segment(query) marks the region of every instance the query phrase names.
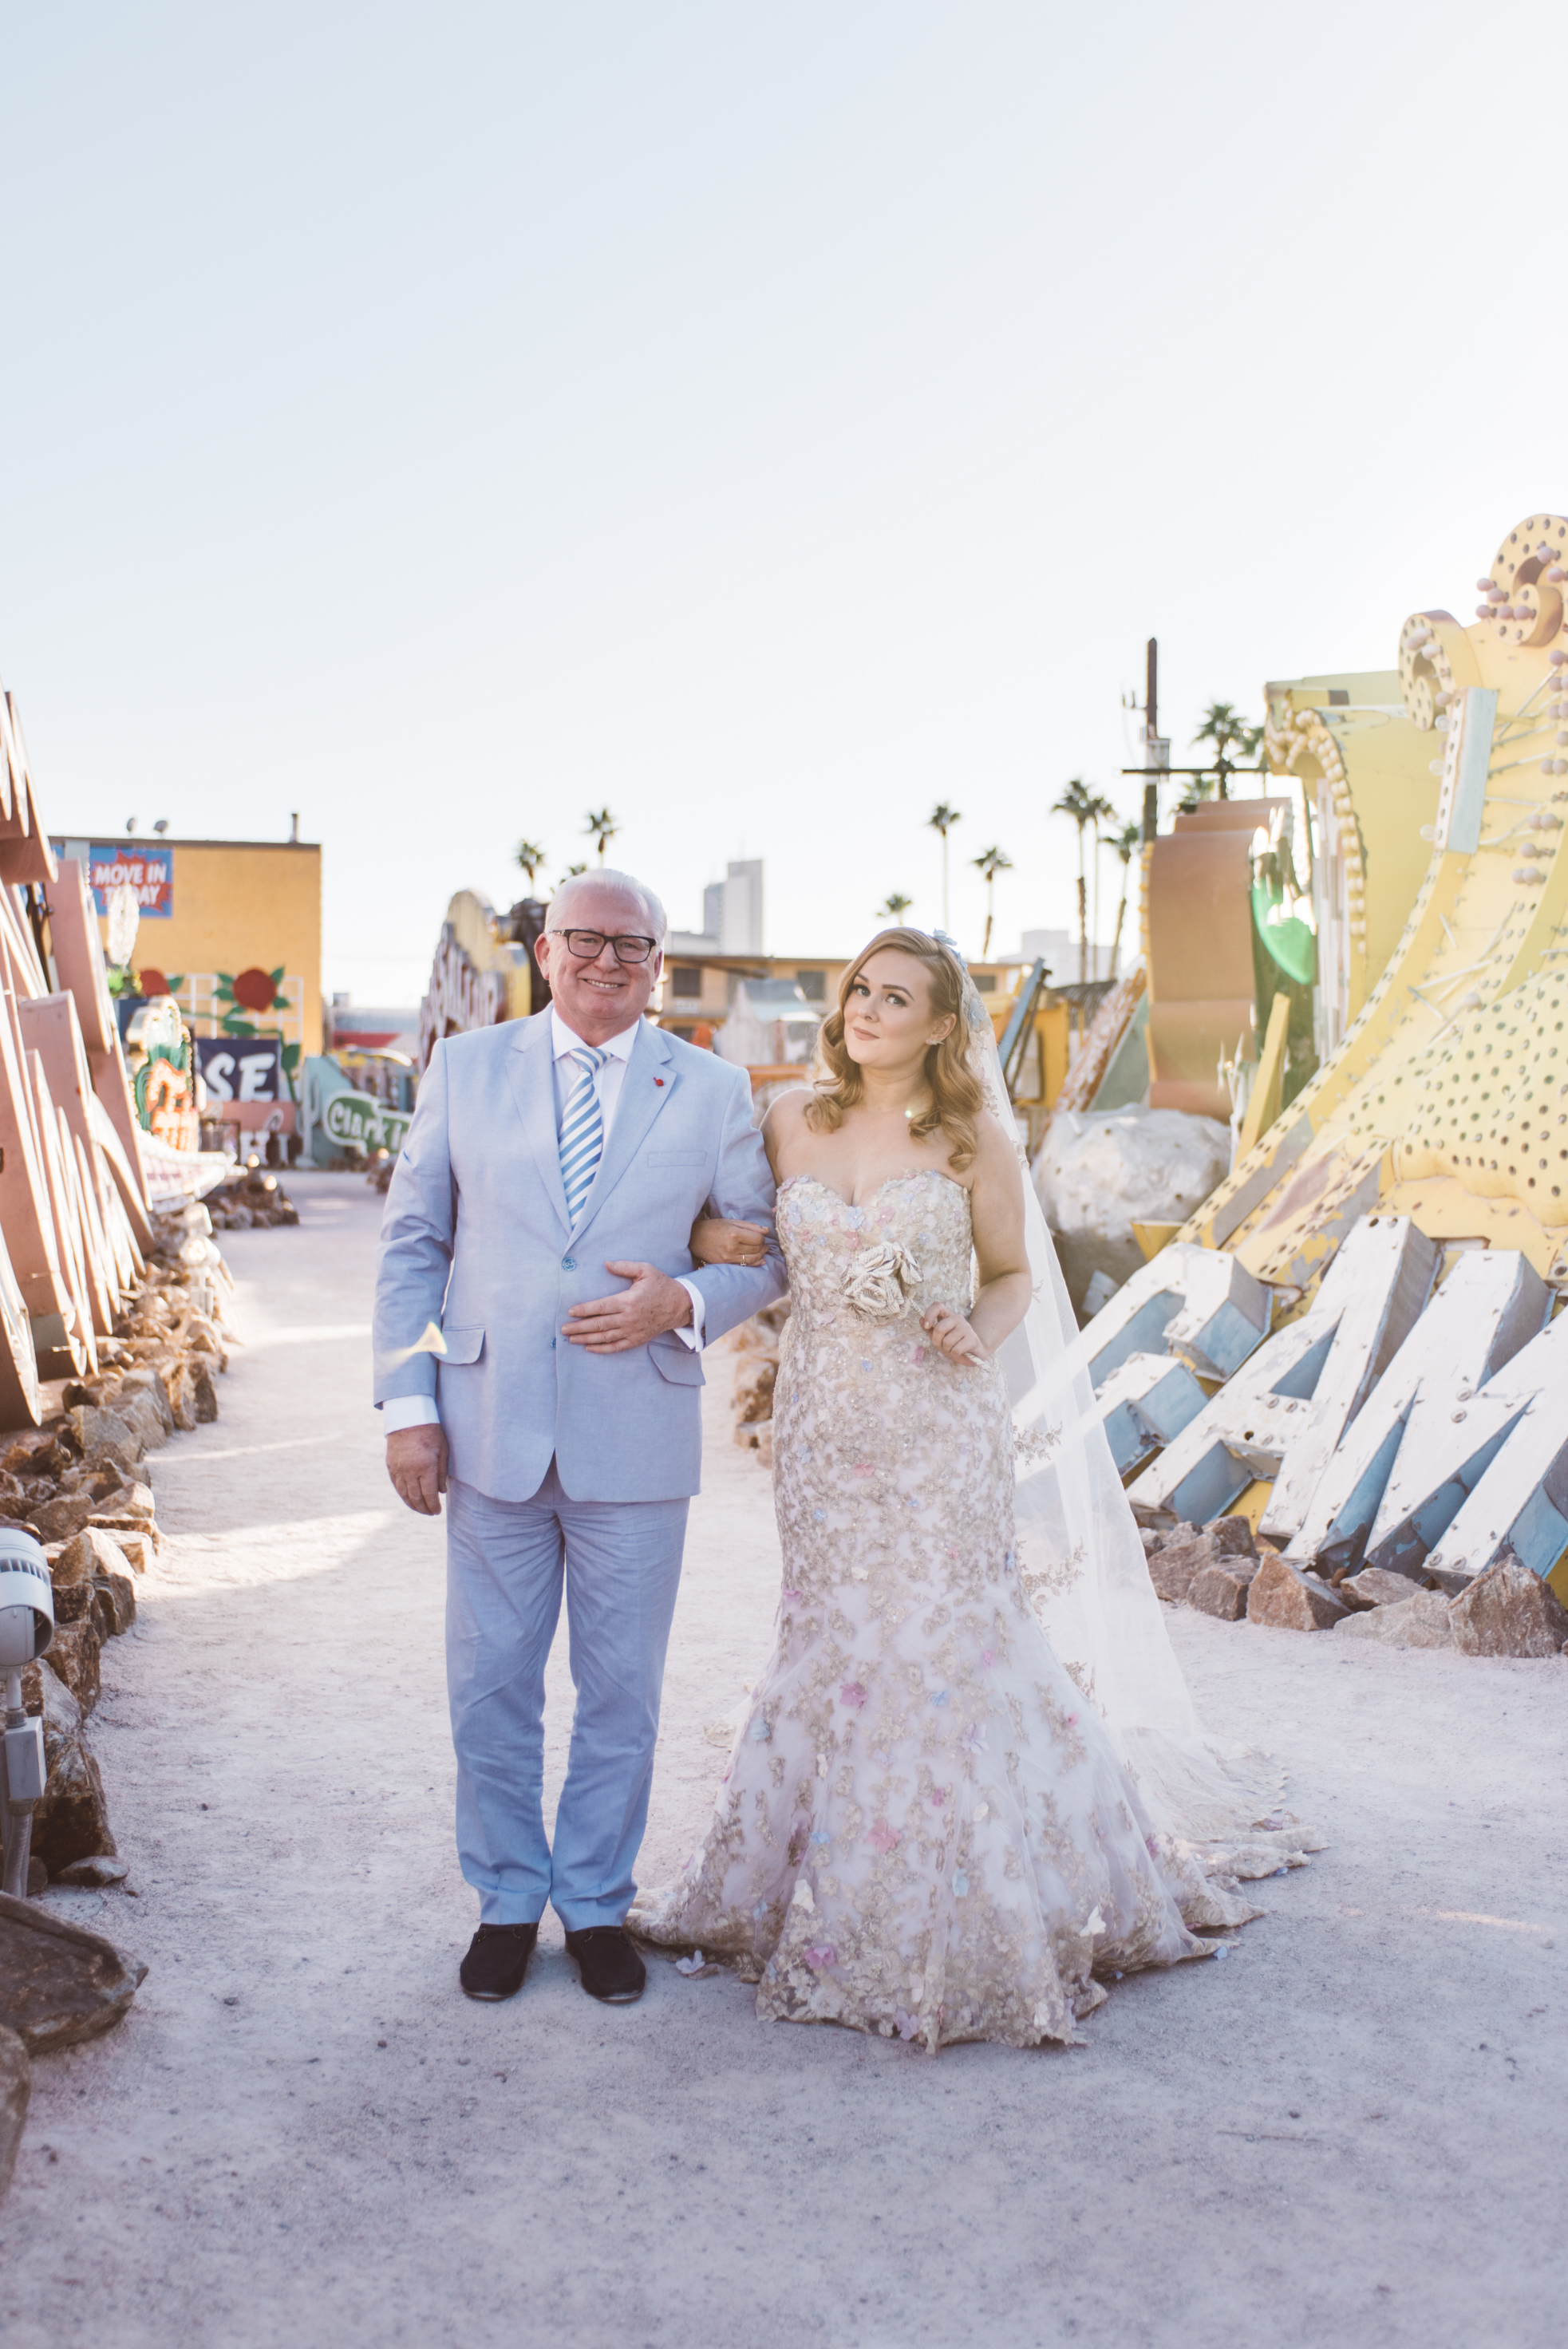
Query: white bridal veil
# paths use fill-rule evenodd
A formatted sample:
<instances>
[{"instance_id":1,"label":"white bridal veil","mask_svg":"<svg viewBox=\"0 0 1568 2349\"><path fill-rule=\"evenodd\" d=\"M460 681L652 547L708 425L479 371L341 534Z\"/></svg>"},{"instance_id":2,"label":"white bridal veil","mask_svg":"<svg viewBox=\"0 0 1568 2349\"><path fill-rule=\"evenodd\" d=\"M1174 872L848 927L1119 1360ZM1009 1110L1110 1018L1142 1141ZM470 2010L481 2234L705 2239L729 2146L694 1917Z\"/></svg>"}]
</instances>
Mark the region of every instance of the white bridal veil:
<instances>
[{"instance_id":1,"label":"white bridal veil","mask_svg":"<svg viewBox=\"0 0 1568 2349\"><path fill-rule=\"evenodd\" d=\"M998 1350L1012 1408L1017 1455L1016 1521L1023 1586L1059 1657L1100 1712L1157 1826L1210 1871L1253 1877L1272 1872L1317 1843L1275 1808L1281 1780L1263 1756L1221 1746L1207 1734L1198 1716L1147 1570L1143 1545L1100 1422L1074 1311L1023 1147L1018 1154L1033 1295L1026 1318ZM952 939L938 931L937 938L965 970L964 1006L971 1066L1005 1133L1017 1134L992 1021Z\"/></svg>"}]
</instances>

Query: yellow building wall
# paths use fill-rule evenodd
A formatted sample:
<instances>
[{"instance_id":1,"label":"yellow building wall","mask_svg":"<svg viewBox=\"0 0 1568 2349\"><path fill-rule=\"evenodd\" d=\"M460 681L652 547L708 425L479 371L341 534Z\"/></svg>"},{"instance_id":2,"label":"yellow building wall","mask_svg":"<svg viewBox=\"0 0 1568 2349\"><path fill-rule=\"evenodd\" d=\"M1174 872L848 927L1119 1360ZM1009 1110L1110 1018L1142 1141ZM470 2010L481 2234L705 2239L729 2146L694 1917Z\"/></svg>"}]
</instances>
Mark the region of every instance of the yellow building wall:
<instances>
[{"instance_id":1,"label":"yellow building wall","mask_svg":"<svg viewBox=\"0 0 1568 2349\"><path fill-rule=\"evenodd\" d=\"M185 980L177 994L196 1034L216 1034L224 1013L236 1009L214 993L219 974L285 970L276 992L287 998L287 1009L263 1012L238 1009L262 1030L280 1030L286 1043L298 1043L306 1056L323 1050L321 967L322 853L319 844L300 843L203 842L169 839L125 842L127 850L169 850L172 855L172 910L170 916L142 919L131 962ZM81 854L78 838L54 836L57 854Z\"/></svg>"}]
</instances>

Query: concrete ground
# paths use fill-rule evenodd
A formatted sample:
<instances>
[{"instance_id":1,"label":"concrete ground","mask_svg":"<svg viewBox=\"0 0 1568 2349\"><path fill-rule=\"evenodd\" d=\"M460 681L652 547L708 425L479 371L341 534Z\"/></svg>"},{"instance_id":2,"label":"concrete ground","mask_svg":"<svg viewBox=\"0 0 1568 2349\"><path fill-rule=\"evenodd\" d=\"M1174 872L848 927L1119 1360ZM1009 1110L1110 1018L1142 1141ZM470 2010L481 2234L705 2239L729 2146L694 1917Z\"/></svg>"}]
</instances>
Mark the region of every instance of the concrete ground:
<instances>
[{"instance_id":1,"label":"concrete ground","mask_svg":"<svg viewBox=\"0 0 1568 2349\"><path fill-rule=\"evenodd\" d=\"M109 1650L95 1737L137 1894L47 1896L150 1962L133 2013L107 2038L36 2064L33 2115L0 2228L0 2338L8 2349L227 2349L566 2343L600 2349L1091 2344L1541 2344L1562 2339L1564 2271L1556 2207L1568 2149L1564 1745L1568 1663L1488 1662L1172 1617L1172 1631L1210 1721L1281 1754L1296 1808L1331 1838L1311 1868L1262 1888L1267 1911L1217 1963L1123 1982L1074 2052L959 2047L933 2060L840 2030L758 2023L742 1984L655 1964L640 2007L606 2012L580 1994L552 1919L524 1995L499 2009L464 2002L455 1982L474 1906L454 1867L441 1646L441 1532L391 1500L368 1394L368 1291L379 1202L350 1178L299 1177L302 1228L230 1236L249 1345L235 1355L218 1425L175 1439L152 1465L168 1545L133 1632ZM644 1877L670 1869L699 1827L723 1756L703 1735L763 1660L777 1573L765 1475L730 1445L722 1413L711 1427L708 1488L693 1514ZM560 1769L569 1690L557 1670L551 1750Z\"/></svg>"}]
</instances>

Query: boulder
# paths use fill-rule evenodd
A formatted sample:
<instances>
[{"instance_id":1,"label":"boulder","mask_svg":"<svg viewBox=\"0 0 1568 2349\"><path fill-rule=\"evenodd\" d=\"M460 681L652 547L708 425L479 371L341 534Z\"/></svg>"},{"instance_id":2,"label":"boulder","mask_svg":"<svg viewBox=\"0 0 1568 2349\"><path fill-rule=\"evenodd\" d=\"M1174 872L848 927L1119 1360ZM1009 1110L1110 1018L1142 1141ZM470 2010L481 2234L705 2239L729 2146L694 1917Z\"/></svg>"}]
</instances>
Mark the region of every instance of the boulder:
<instances>
[{"instance_id":1,"label":"boulder","mask_svg":"<svg viewBox=\"0 0 1568 2349\"><path fill-rule=\"evenodd\" d=\"M6 1447L0 1465L9 1475L28 1476L40 1473L44 1457L54 1449L57 1429L51 1425L26 1431L21 1434L6 1440Z\"/></svg>"},{"instance_id":2,"label":"boulder","mask_svg":"<svg viewBox=\"0 0 1568 2349\"><path fill-rule=\"evenodd\" d=\"M123 1885L129 1874L128 1863L104 1853L80 1857L63 1866L52 1880L57 1884L74 1889L110 1889Z\"/></svg>"},{"instance_id":3,"label":"boulder","mask_svg":"<svg viewBox=\"0 0 1568 2349\"><path fill-rule=\"evenodd\" d=\"M122 1486L106 1499L92 1521L99 1524L110 1517L144 1528L154 1525L156 1510L153 1490L144 1483L136 1482Z\"/></svg>"},{"instance_id":4,"label":"boulder","mask_svg":"<svg viewBox=\"0 0 1568 2349\"><path fill-rule=\"evenodd\" d=\"M53 1602L56 1626L64 1627L93 1614L95 1600L95 1586L89 1581L70 1584L55 1589Z\"/></svg>"},{"instance_id":5,"label":"boulder","mask_svg":"<svg viewBox=\"0 0 1568 2349\"><path fill-rule=\"evenodd\" d=\"M155 1371L139 1369L129 1373L116 1402L116 1415L130 1428L147 1449L153 1449L164 1443L173 1429L173 1418L164 1389Z\"/></svg>"},{"instance_id":6,"label":"boulder","mask_svg":"<svg viewBox=\"0 0 1568 2349\"><path fill-rule=\"evenodd\" d=\"M123 1488L104 1501L94 1505L88 1522L91 1526L112 1535L124 1553L126 1537L134 1533L149 1536L155 1551L159 1544L154 1499L151 1488L140 1484Z\"/></svg>"},{"instance_id":7,"label":"boulder","mask_svg":"<svg viewBox=\"0 0 1568 2349\"><path fill-rule=\"evenodd\" d=\"M87 1404L75 1408L68 1415L85 1460L109 1460L125 1472L134 1467L147 1447L137 1431L113 1411Z\"/></svg>"},{"instance_id":8,"label":"boulder","mask_svg":"<svg viewBox=\"0 0 1568 2349\"><path fill-rule=\"evenodd\" d=\"M61 1741L80 1732L83 1713L74 1696L60 1677L42 1662L35 1662L25 1669L22 1675L24 1705L26 1714L43 1717L47 1765L52 1770L56 1750Z\"/></svg>"},{"instance_id":9,"label":"boulder","mask_svg":"<svg viewBox=\"0 0 1568 2349\"><path fill-rule=\"evenodd\" d=\"M1223 1556L1252 1559L1258 1556L1251 1523L1243 1516L1228 1516L1211 1521L1205 1530L1213 1541L1219 1553Z\"/></svg>"},{"instance_id":10,"label":"boulder","mask_svg":"<svg viewBox=\"0 0 1568 2349\"><path fill-rule=\"evenodd\" d=\"M100 1640L121 1635L131 1628L136 1619L136 1603L134 1585L130 1575L121 1570L99 1576L90 1587L93 1596L92 1619L99 1630Z\"/></svg>"},{"instance_id":11,"label":"boulder","mask_svg":"<svg viewBox=\"0 0 1568 2349\"><path fill-rule=\"evenodd\" d=\"M151 1532L116 1529L114 1537L128 1565L135 1574L144 1574L153 1562L155 1537Z\"/></svg>"},{"instance_id":12,"label":"boulder","mask_svg":"<svg viewBox=\"0 0 1568 2349\"><path fill-rule=\"evenodd\" d=\"M1253 1560L1230 1557L1220 1562L1205 1568L1194 1576L1188 1591L1187 1603L1190 1608L1227 1621L1240 1620L1247 1615L1250 1586L1258 1569Z\"/></svg>"},{"instance_id":13,"label":"boulder","mask_svg":"<svg viewBox=\"0 0 1568 2349\"><path fill-rule=\"evenodd\" d=\"M26 2044L14 2030L0 2027L0 2200L4 2198L12 2179L17 2153L26 2124L30 2095L30 2061Z\"/></svg>"},{"instance_id":14,"label":"boulder","mask_svg":"<svg viewBox=\"0 0 1568 2349\"><path fill-rule=\"evenodd\" d=\"M1337 1634L1398 1647L1452 1648L1456 1644L1454 1628L1449 1613L1450 1602L1445 1592L1417 1591L1408 1599L1377 1606L1346 1616L1336 1627Z\"/></svg>"},{"instance_id":15,"label":"boulder","mask_svg":"<svg viewBox=\"0 0 1568 2349\"><path fill-rule=\"evenodd\" d=\"M98 1506L89 1490L78 1490L38 1505L29 1512L29 1521L36 1526L40 1540L46 1543L67 1540L85 1526Z\"/></svg>"},{"instance_id":16,"label":"boulder","mask_svg":"<svg viewBox=\"0 0 1568 2349\"><path fill-rule=\"evenodd\" d=\"M1542 1658L1562 1653L1568 1641L1568 1615L1547 1583L1521 1563L1512 1549L1506 1549L1497 1561L1449 1603L1455 1646L1467 1654Z\"/></svg>"},{"instance_id":17,"label":"boulder","mask_svg":"<svg viewBox=\"0 0 1568 2349\"><path fill-rule=\"evenodd\" d=\"M209 1319L199 1314L192 1314L186 1326L185 1337L187 1345L195 1352L207 1354L216 1358L221 1367L226 1368L227 1357L221 1335L215 1324Z\"/></svg>"},{"instance_id":18,"label":"boulder","mask_svg":"<svg viewBox=\"0 0 1568 2349\"><path fill-rule=\"evenodd\" d=\"M53 1874L78 1857L113 1852L115 1846L108 1817L107 1803L98 1763L78 1732L59 1740L50 1759L45 1796L33 1812L32 1851ZM46 1749L50 1744L46 1718Z\"/></svg>"},{"instance_id":19,"label":"boulder","mask_svg":"<svg viewBox=\"0 0 1568 2349\"><path fill-rule=\"evenodd\" d=\"M30 1904L0 1894L0 2024L18 2037L31 2054L68 2046L109 2028L127 2010L148 1969L127 1960L108 1941Z\"/></svg>"},{"instance_id":20,"label":"boulder","mask_svg":"<svg viewBox=\"0 0 1568 2349\"><path fill-rule=\"evenodd\" d=\"M1402 1605L1413 1596L1419 1586L1404 1575L1376 1568L1365 1568L1336 1586L1342 1597L1354 1595L1354 1600L1365 1606Z\"/></svg>"},{"instance_id":21,"label":"boulder","mask_svg":"<svg viewBox=\"0 0 1568 2349\"><path fill-rule=\"evenodd\" d=\"M1249 1587L1247 1605L1248 1620L1263 1626L1307 1631L1331 1628L1344 1620L1350 1610L1326 1586L1293 1567L1276 1552L1266 1551Z\"/></svg>"},{"instance_id":22,"label":"boulder","mask_svg":"<svg viewBox=\"0 0 1568 2349\"><path fill-rule=\"evenodd\" d=\"M125 1556L111 1536L96 1526L87 1526L67 1543L51 1564L51 1575L57 1596L66 1585L88 1584L105 1575L125 1571Z\"/></svg>"},{"instance_id":23,"label":"boulder","mask_svg":"<svg viewBox=\"0 0 1568 2349\"><path fill-rule=\"evenodd\" d=\"M1209 1533L1184 1531L1170 1536L1147 1557L1149 1573L1158 1595L1168 1604L1186 1603L1193 1580L1199 1572L1220 1563L1223 1554Z\"/></svg>"},{"instance_id":24,"label":"boulder","mask_svg":"<svg viewBox=\"0 0 1568 2349\"><path fill-rule=\"evenodd\" d=\"M774 1392L778 1368L776 1361L753 1357L745 1358L736 1378L733 1402L738 1423L747 1424L771 1419Z\"/></svg>"},{"instance_id":25,"label":"boulder","mask_svg":"<svg viewBox=\"0 0 1568 2349\"><path fill-rule=\"evenodd\" d=\"M197 1358L191 1365L195 1423L200 1425L215 1422L220 1415L216 1386L209 1361Z\"/></svg>"},{"instance_id":26,"label":"boulder","mask_svg":"<svg viewBox=\"0 0 1568 2349\"><path fill-rule=\"evenodd\" d=\"M89 1612L67 1625L57 1625L43 1661L69 1689L85 1716L96 1707L100 1692L101 1640Z\"/></svg>"},{"instance_id":27,"label":"boulder","mask_svg":"<svg viewBox=\"0 0 1568 2349\"><path fill-rule=\"evenodd\" d=\"M108 1889L124 1884L129 1873L128 1863L104 1853L78 1858L62 1867L53 1881L71 1888Z\"/></svg>"},{"instance_id":28,"label":"boulder","mask_svg":"<svg viewBox=\"0 0 1568 2349\"><path fill-rule=\"evenodd\" d=\"M184 1431L193 1431L197 1423L194 1379L190 1370L183 1362L165 1374L165 1384L170 1399L176 1428Z\"/></svg>"},{"instance_id":29,"label":"boulder","mask_svg":"<svg viewBox=\"0 0 1568 2349\"><path fill-rule=\"evenodd\" d=\"M1082 1306L1090 1278L1098 1270L1118 1286L1146 1262L1132 1227L1135 1222L1183 1223L1230 1171L1231 1136L1226 1124L1176 1111L1131 1107L1101 1113L1064 1112L1053 1119L1034 1164L1033 1182L1047 1221L1056 1235L1062 1267L1075 1306Z\"/></svg>"}]
</instances>

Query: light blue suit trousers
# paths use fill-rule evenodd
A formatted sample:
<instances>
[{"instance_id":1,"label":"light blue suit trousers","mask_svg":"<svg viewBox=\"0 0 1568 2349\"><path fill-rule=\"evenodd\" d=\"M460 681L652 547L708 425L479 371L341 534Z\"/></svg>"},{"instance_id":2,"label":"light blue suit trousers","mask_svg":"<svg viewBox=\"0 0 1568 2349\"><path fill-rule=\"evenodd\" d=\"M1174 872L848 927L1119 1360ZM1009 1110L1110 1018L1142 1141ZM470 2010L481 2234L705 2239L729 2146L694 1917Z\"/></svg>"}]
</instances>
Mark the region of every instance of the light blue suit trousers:
<instances>
[{"instance_id":1,"label":"light blue suit trousers","mask_svg":"<svg viewBox=\"0 0 1568 2349\"><path fill-rule=\"evenodd\" d=\"M548 1902L569 1931L622 1921L636 1889L632 1872L647 1819L666 1649L678 1589L689 1504L684 1498L636 1504L572 1501L553 1465L536 1495L522 1504L494 1500L459 1482L450 1485L446 1647L452 1727L458 1764L456 1834L463 1878L480 1892L482 1922L537 1922ZM544 1674L566 1588L570 1667L576 1695L567 1772L550 1847L542 1806Z\"/></svg>"}]
</instances>

